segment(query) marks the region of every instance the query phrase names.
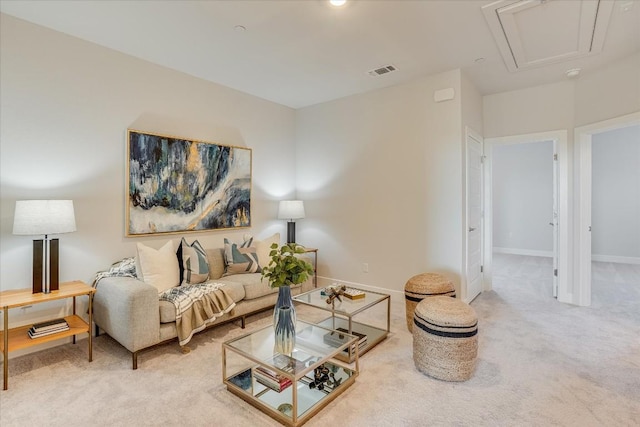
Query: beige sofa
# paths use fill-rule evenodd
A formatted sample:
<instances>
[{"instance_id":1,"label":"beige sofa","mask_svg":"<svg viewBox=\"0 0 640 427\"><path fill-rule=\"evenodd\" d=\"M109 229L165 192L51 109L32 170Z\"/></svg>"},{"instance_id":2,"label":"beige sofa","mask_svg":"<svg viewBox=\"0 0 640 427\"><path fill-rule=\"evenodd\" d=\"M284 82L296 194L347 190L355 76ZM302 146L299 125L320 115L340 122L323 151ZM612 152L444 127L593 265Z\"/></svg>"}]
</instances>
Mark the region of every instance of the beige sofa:
<instances>
[{"instance_id":1,"label":"beige sofa","mask_svg":"<svg viewBox=\"0 0 640 427\"><path fill-rule=\"evenodd\" d=\"M93 318L96 328L96 336L103 330L132 353L133 369L137 369L137 359L140 352L153 346L172 340L177 342L176 313L174 304L164 301L159 301L157 288L135 278L123 277L108 277L100 280L95 293L93 306L94 312ZM249 315L272 308L275 304L278 289L270 287L267 280L262 280L260 273L230 275L222 277L225 269L223 248L206 249L209 265L210 281L225 284L224 288L237 305L231 311L216 319L209 327L236 319L241 320L241 327L245 328L245 318ZM292 294L308 291L313 287L313 277L303 284L292 287Z\"/></svg>"}]
</instances>

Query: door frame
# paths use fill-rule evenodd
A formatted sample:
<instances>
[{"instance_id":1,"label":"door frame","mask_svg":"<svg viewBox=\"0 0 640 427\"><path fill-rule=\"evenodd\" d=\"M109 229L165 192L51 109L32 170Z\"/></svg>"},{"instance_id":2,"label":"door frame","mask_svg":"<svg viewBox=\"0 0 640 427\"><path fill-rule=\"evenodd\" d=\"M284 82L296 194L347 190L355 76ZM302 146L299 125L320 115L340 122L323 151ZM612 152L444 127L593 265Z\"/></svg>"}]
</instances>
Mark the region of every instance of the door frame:
<instances>
[{"instance_id":1,"label":"door frame","mask_svg":"<svg viewBox=\"0 0 640 427\"><path fill-rule=\"evenodd\" d=\"M575 303L581 306L589 306L591 302L591 219L592 189L592 137L597 134L635 125L640 125L640 111L630 114L574 128L574 146L577 168L577 173L575 211L575 219L574 248L577 248L576 264L574 268L575 284Z\"/></svg>"},{"instance_id":2,"label":"door frame","mask_svg":"<svg viewBox=\"0 0 640 427\"><path fill-rule=\"evenodd\" d=\"M566 303L573 303L573 297L569 287L571 272L570 268L569 229L569 205L568 134L566 130L552 131L500 137L484 138L484 153L485 157L484 172L485 215L484 220L484 290L492 289L493 214L492 197L492 170L493 146L528 143L547 141L553 141L557 160L558 181L557 192L558 222L558 274L557 278L558 288L557 300Z\"/></svg>"}]
</instances>

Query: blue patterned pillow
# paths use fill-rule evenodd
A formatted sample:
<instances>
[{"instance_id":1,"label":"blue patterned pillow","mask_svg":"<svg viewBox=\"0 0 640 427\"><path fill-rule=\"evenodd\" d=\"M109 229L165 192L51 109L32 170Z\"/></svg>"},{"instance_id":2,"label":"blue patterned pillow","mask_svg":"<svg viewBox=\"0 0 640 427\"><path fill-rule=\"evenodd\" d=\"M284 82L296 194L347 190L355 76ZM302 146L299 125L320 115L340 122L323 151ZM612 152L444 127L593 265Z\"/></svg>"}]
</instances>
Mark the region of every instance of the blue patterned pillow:
<instances>
[{"instance_id":1,"label":"blue patterned pillow","mask_svg":"<svg viewBox=\"0 0 640 427\"><path fill-rule=\"evenodd\" d=\"M225 276L236 274L259 273L261 272L261 268L258 262L258 258L256 254L256 248L252 247L253 238L247 240L240 245L230 242L225 237L224 242L225 273L222 275Z\"/></svg>"},{"instance_id":2,"label":"blue patterned pillow","mask_svg":"<svg viewBox=\"0 0 640 427\"><path fill-rule=\"evenodd\" d=\"M184 238L182 238L178 251L179 255L180 265L182 272L181 284L193 284L205 282L209 279L209 266L206 252L198 241L196 239L190 246Z\"/></svg>"}]
</instances>

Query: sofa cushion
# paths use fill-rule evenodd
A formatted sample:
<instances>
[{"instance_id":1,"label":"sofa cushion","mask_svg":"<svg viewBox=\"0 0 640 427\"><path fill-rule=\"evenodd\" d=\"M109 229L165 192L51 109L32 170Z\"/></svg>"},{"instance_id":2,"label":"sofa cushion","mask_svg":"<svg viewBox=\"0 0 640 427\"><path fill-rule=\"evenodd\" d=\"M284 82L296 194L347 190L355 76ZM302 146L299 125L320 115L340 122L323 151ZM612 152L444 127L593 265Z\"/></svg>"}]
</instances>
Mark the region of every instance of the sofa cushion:
<instances>
[{"instance_id":1,"label":"sofa cushion","mask_svg":"<svg viewBox=\"0 0 640 427\"><path fill-rule=\"evenodd\" d=\"M245 294L244 296L244 300L248 300L257 298L274 293L278 293L278 288L271 288L267 279L262 279L261 274L257 273L252 274L247 274L226 276L223 281L217 281L215 282L234 283L239 283L243 285ZM292 286L292 289L300 288L301 284Z\"/></svg>"},{"instance_id":2,"label":"sofa cushion","mask_svg":"<svg viewBox=\"0 0 640 427\"><path fill-rule=\"evenodd\" d=\"M179 262L181 260L181 284L192 284L203 283L209 279L209 265L207 255L205 251L196 239L190 246L188 243L183 237L177 252Z\"/></svg>"},{"instance_id":3,"label":"sofa cushion","mask_svg":"<svg viewBox=\"0 0 640 427\"><path fill-rule=\"evenodd\" d=\"M226 286L222 287L232 300L237 303L244 299L245 291L241 283L217 280L213 280L210 282L222 283ZM175 322L176 318L176 309L174 304L168 301L159 301L160 319L160 323L168 323Z\"/></svg>"},{"instance_id":4,"label":"sofa cushion","mask_svg":"<svg viewBox=\"0 0 640 427\"><path fill-rule=\"evenodd\" d=\"M268 280L262 280L261 273L233 275L224 277L224 281L229 283L230 282L242 284L244 287L245 295L245 299L252 299L277 292L278 288L270 288Z\"/></svg>"},{"instance_id":5,"label":"sofa cushion","mask_svg":"<svg viewBox=\"0 0 640 427\"><path fill-rule=\"evenodd\" d=\"M225 265L226 265L224 276L239 274L261 273L261 270L255 248L251 246L252 242L252 239L245 241L240 245L230 242L225 237L224 242Z\"/></svg>"},{"instance_id":6,"label":"sofa cushion","mask_svg":"<svg viewBox=\"0 0 640 427\"><path fill-rule=\"evenodd\" d=\"M137 243L138 260L140 267L138 277L144 282L157 288L159 293L165 290L179 285L179 271L178 262L172 241L171 240L158 250L147 246L141 243Z\"/></svg>"}]
</instances>

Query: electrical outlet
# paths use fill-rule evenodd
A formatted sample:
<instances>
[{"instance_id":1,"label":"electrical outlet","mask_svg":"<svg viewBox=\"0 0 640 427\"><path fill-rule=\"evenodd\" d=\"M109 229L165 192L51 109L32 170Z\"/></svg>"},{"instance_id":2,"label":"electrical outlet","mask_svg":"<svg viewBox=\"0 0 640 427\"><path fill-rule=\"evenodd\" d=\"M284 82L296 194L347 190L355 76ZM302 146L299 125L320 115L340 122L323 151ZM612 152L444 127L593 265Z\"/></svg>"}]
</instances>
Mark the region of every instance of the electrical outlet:
<instances>
[{"instance_id":1,"label":"electrical outlet","mask_svg":"<svg viewBox=\"0 0 640 427\"><path fill-rule=\"evenodd\" d=\"M364 273L368 273L369 271L369 264L367 263L363 263L362 266L362 270Z\"/></svg>"}]
</instances>

